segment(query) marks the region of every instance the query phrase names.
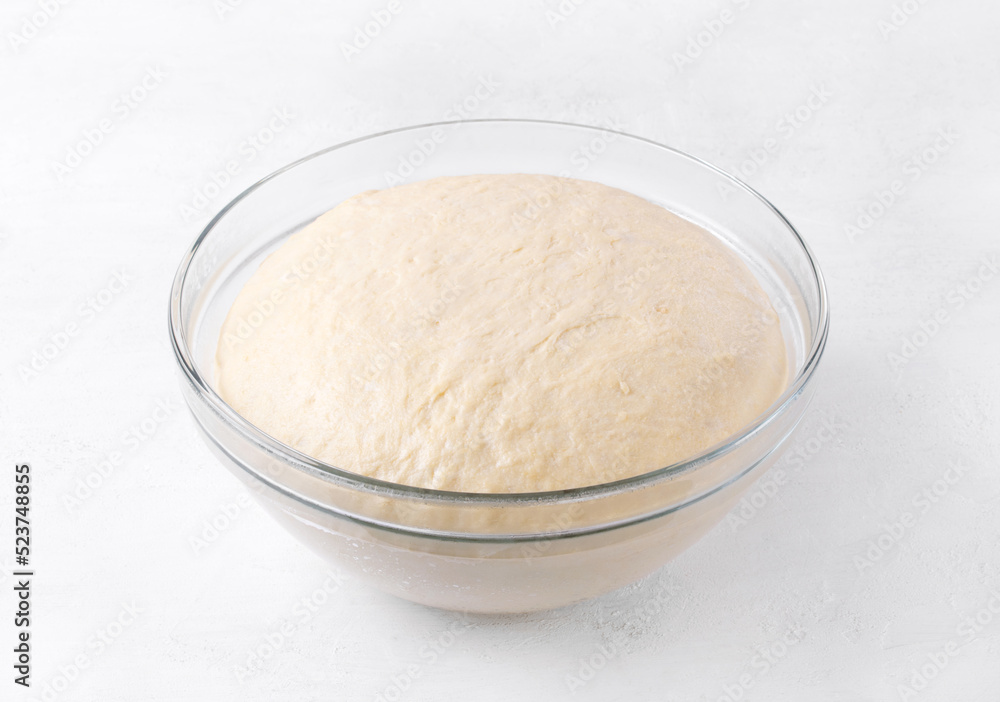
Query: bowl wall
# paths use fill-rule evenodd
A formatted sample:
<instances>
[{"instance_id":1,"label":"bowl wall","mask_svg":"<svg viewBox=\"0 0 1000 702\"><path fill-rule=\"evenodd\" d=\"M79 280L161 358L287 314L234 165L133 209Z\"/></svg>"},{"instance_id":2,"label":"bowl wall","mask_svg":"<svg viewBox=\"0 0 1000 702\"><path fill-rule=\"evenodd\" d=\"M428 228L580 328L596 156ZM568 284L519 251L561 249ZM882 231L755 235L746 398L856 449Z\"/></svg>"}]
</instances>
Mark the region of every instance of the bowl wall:
<instances>
[{"instance_id":1,"label":"bowl wall","mask_svg":"<svg viewBox=\"0 0 1000 702\"><path fill-rule=\"evenodd\" d=\"M627 584L654 571L718 523L756 477L771 464L804 412L811 394L811 378L825 343L828 317L822 279L808 251L790 225L772 206L740 182L696 159L642 139L581 126L539 122L497 120L423 126L378 135L326 150L277 172L240 196L216 217L182 263L171 298L171 335L181 368L184 396L207 443L278 521L324 557L385 591L425 604L464 611L507 612L547 609L582 600ZM263 434L232 411L212 390L212 368L220 327L235 297L266 255L319 215L358 192L443 175L514 172L543 173L594 180L627 190L664 206L711 230L740 254L771 299L786 341L792 376L789 389L770 411L739 435L682 464L606 486L532 495L475 496L407 488L365 479L315 461Z\"/></svg>"}]
</instances>

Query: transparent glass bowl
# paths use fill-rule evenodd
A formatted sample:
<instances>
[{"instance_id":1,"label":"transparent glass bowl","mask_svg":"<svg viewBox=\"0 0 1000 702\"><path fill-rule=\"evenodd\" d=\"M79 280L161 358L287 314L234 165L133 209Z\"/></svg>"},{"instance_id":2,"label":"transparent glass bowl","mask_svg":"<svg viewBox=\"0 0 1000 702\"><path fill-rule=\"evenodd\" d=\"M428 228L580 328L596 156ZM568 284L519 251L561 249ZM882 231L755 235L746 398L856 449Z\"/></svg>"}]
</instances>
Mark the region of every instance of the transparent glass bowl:
<instances>
[{"instance_id":1,"label":"transparent glass bowl","mask_svg":"<svg viewBox=\"0 0 1000 702\"><path fill-rule=\"evenodd\" d=\"M387 592L431 606L473 612L522 612L559 607L607 592L648 575L698 539L722 519L747 487L772 463L804 413L812 393L812 378L826 342L829 316L824 282L812 255L793 227L770 203L738 180L695 158L644 139L585 126L525 120L476 120L411 127L362 138L317 153L275 172L238 196L213 219L182 260L172 288L169 316L171 341L181 373L182 392L205 442L283 526L335 565ZM713 231L741 255L770 297L780 319L793 374L788 389L768 411L732 438L680 463L617 482L564 491L522 494L474 494L421 489L367 478L315 460L274 439L237 414L213 389L212 370L220 326L234 298L262 260L291 234L346 198L362 191L435 176L487 173L542 173L584 178L624 189L662 205Z\"/></svg>"}]
</instances>

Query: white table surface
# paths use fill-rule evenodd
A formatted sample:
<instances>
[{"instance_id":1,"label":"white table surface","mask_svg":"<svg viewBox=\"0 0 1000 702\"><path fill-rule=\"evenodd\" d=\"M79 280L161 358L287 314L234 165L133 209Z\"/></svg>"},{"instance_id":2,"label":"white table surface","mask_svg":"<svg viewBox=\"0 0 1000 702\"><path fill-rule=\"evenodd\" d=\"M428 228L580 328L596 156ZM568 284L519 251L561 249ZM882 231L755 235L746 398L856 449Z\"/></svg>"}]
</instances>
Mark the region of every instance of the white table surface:
<instances>
[{"instance_id":1,"label":"white table surface","mask_svg":"<svg viewBox=\"0 0 1000 702\"><path fill-rule=\"evenodd\" d=\"M0 459L0 663L2 700L694 700L1000 700L1000 276L982 263L1000 260L1000 54L998 6L984 1L806 3L778 0L698 2L514 0L502 3L404 2L333 3L219 0L70 2L9 0L0 5ZM476 619L451 638L456 615L416 606L328 576L326 565L269 521L202 445L181 402L166 336L166 294L180 256L212 215L244 187L282 165L328 145L382 130L445 118L481 81L496 87L470 115L605 123L680 148L742 176L786 213L813 247L828 279L834 320L817 398L791 449L748 499L743 521L731 519L645 582L590 602L550 613ZM33 468L33 687L13 685L13 465L27 461ZM35 377L19 369L72 323L76 332ZM392 18L362 50L345 52L344 45L382 10ZM68 502L80 483L118 453L117 465L79 505ZM198 209L195 197L230 160L238 172ZM212 520L227 527L196 543ZM266 654L248 673L242 670L254 650Z\"/></svg>"}]
</instances>

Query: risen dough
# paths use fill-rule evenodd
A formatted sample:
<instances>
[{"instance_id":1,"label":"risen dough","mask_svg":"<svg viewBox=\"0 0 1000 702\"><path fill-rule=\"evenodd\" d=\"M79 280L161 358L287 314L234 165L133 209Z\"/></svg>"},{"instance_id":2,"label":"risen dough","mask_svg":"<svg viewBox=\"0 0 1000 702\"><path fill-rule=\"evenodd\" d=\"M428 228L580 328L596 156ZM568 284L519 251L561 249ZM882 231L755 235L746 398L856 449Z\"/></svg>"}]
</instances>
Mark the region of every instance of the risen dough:
<instances>
[{"instance_id":1,"label":"risen dough","mask_svg":"<svg viewBox=\"0 0 1000 702\"><path fill-rule=\"evenodd\" d=\"M220 395L255 426L305 453L352 472L409 485L470 492L530 492L593 485L642 473L685 459L732 435L763 412L783 393L787 380L785 345L769 300L740 258L709 232L635 195L592 182L538 175L491 175L440 178L357 195L317 219L265 260L240 293L222 328L215 375Z\"/></svg>"}]
</instances>

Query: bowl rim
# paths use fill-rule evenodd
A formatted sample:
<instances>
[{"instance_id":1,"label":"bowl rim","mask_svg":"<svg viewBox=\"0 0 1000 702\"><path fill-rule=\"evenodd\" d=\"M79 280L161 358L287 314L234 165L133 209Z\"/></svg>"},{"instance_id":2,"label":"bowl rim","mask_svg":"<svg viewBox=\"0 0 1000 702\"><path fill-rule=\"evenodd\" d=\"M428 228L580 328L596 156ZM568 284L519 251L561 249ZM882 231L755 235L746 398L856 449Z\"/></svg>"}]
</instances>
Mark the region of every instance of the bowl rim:
<instances>
[{"instance_id":1,"label":"bowl rim","mask_svg":"<svg viewBox=\"0 0 1000 702\"><path fill-rule=\"evenodd\" d=\"M551 120L516 118L481 118L416 124L366 135L330 146L300 158L270 173L248 187L230 201L213 217L186 251L174 276L169 300L168 331L175 359L187 381L216 414L265 452L321 478L385 497L417 498L424 501L481 506L503 506L587 500L609 496L684 474L731 452L751 440L784 413L814 374L824 350L828 335L830 314L825 280L811 249L788 219L766 198L737 177L693 155L647 138L598 126ZM252 424L222 399L194 365L181 309L183 290L195 256L217 225L237 204L280 175L314 159L355 144L405 132L472 124L513 124L563 127L604 134L613 134L670 152L711 171L728 180L732 186L756 198L781 222L805 254L818 297L817 326L801 368L778 399L764 412L738 432L693 456L657 469L614 481L567 489L533 492L489 493L453 491L413 486L368 477L318 460L278 440ZM683 505L703 496L695 495L683 500ZM258 479L264 479L257 470L251 470Z\"/></svg>"}]
</instances>

